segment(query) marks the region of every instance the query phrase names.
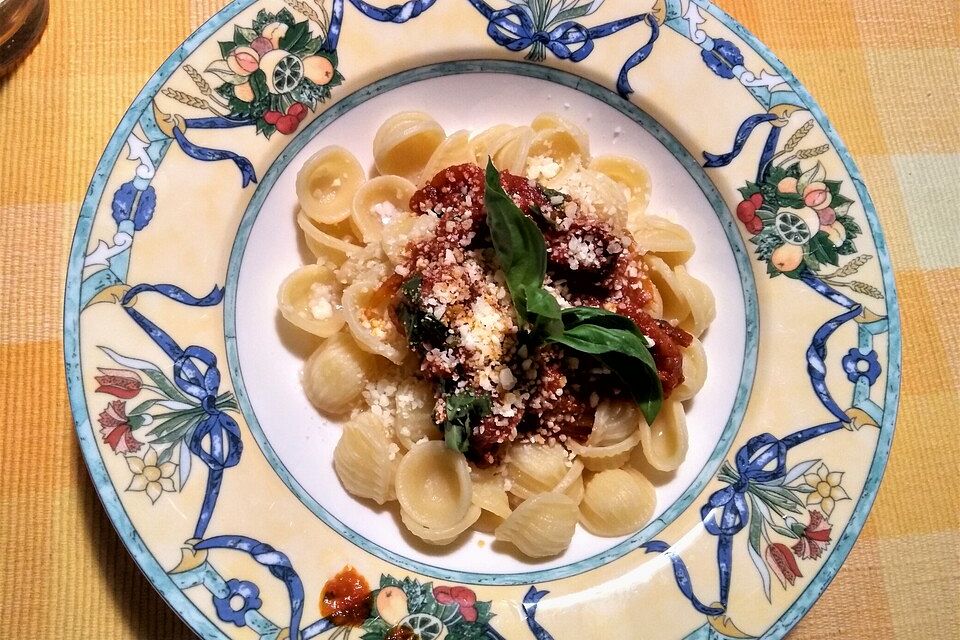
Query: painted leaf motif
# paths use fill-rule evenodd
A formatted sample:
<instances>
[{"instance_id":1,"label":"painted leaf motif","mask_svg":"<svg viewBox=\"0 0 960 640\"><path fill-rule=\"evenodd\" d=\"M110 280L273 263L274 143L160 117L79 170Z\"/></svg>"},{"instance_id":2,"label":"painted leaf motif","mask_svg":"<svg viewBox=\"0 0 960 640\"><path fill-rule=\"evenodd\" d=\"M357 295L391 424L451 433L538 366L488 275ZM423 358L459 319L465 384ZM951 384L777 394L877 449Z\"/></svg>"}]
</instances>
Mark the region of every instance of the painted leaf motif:
<instances>
[{"instance_id":1,"label":"painted leaf motif","mask_svg":"<svg viewBox=\"0 0 960 640\"><path fill-rule=\"evenodd\" d=\"M205 71L213 74L225 82L234 85L239 85L247 82L248 77L235 73L230 69L226 60L216 60L206 67Z\"/></svg>"}]
</instances>

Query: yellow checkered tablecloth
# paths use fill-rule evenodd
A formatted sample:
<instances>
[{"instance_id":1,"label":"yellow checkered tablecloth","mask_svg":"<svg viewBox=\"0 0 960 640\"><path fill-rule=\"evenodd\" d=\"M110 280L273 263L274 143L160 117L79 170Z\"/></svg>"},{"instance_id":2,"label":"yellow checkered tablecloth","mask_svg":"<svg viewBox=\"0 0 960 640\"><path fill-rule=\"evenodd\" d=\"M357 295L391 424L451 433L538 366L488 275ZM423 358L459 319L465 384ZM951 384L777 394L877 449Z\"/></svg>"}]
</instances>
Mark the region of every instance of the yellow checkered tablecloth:
<instances>
[{"instance_id":1,"label":"yellow checkered tablecloth","mask_svg":"<svg viewBox=\"0 0 960 640\"><path fill-rule=\"evenodd\" d=\"M960 637L960 483L956 476L960 450L956 413L960 405L960 85L960 4L957 0L719 0L719 4L759 36L798 76L824 108L857 161L875 201L891 251L902 308L904 363L901 410L889 466L874 509L857 544L832 585L790 636L797 639L876 638L919 639ZM68 247L88 180L112 130L136 93L169 52L219 6L214 0L119 0L110 3L52 0L49 28L39 46L20 68L0 82L0 332L0 512L0 636L40 638L188 638L193 636L140 575L107 519L84 468L68 408L62 360L61 305Z\"/></svg>"}]
</instances>

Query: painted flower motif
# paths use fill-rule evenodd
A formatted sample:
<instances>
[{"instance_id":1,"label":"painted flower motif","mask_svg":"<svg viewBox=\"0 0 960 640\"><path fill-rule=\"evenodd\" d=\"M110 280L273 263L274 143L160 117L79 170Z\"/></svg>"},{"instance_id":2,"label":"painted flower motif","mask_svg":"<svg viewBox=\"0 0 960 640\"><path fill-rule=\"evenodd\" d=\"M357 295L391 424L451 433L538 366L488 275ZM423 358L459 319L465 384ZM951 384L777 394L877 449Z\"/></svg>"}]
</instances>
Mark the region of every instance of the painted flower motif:
<instances>
[{"instance_id":1,"label":"painted flower motif","mask_svg":"<svg viewBox=\"0 0 960 640\"><path fill-rule=\"evenodd\" d=\"M844 472L831 472L825 465L821 465L815 474L808 474L804 476L805 483L814 489L807 497L807 506L819 505L827 519L831 515L837 501L851 499L841 485Z\"/></svg>"},{"instance_id":2,"label":"painted flower motif","mask_svg":"<svg viewBox=\"0 0 960 640\"><path fill-rule=\"evenodd\" d=\"M468 588L459 586L439 586L434 588L433 592L434 596L438 603L443 604L457 603L460 613L464 620L468 622L474 622L477 620L476 601L476 596L474 592Z\"/></svg>"},{"instance_id":3,"label":"painted flower motif","mask_svg":"<svg viewBox=\"0 0 960 640\"><path fill-rule=\"evenodd\" d=\"M127 491L144 491L154 504L163 492L175 492L175 487L172 477L176 470L176 464L168 461L159 464L157 451L152 447L148 447L143 457L131 456L126 457L128 466L133 475Z\"/></svg>"},{"instance_id":4,"label":"painted flower motif","mask_svg":"<svg viewBox=\"0 0 960 640\"><path fill-rule=\"evenodd\" d=\"M126 403L120 399L109 403L104 411L100 413L98 419L102 439L116 453L135 453L141 448L141 444L134 436L126 412Z\"/></svg>"},{"instance_id":5,"label":"painted flower motif","mask_svg":"<svg viewBox=\"0 0 960 640\"><path fill-rule=\"evenodd\" d=\"M94 377L99 386L95 389L97 393L106 393L125 400L133 399L139 393L142 387L142 382L138 374L130 370L105 368L99 368L101 375Z\"/></svg>"},{"instance_id":6,"label":"painted flower motif","mask_svg":"<svg viewBox=\"0 0 960 640\"><path fill-rule=\"evenodd\" d=\"M865 376L868 382L871 386L875 383L881 372L878 356L875 350L864 353L858 348L854 347L849 350L842 360L842 367L850 381L856 383L861 376Z\"/></svg>"},{"instance_id":7,"label":"painted flower motif","mask_svg":"<svg viewBox=\"0 0 960 640\"><path fill-rule=\"evenodd\" d=\"M253 582L231 579L226 582L227 592L224 597L214 597L213 601L218 617L225 622L229 622L239 627L246 626L245 614L249 611L259 609L262 605L259 588Z\"/></svg>"},{"instance_id":8,"label":"painted flower motif","mask_svg":"<svg viewBox=\"0 0 960 640\"><path fill-rule=\"evenodd\" d=\"M802 559L818 559L831 541L830 535L833 528L819 510L809 510L810 521L800 534L800 539L792 548L793 552Z\"/></svg>"},{"instance_id":9,"label":"painted flower motif","mask_svg":"<svg viewBox=\"0 0 960 640\"><path fill-rule=\"evenodd\" d=\"M767 548L765 554L767 564L785 589L788 585L793 586L798 577L803 577L800 571L795 558L789 547L780 543L771 543Z\"/></svg>"}]
</instances>

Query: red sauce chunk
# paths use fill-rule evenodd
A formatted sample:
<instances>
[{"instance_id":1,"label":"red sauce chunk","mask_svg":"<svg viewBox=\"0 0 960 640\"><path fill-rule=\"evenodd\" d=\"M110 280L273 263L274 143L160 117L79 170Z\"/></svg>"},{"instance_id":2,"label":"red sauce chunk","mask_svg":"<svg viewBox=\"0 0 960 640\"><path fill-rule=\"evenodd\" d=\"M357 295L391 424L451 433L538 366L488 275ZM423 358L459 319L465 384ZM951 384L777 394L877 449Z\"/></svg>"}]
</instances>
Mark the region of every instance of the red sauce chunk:
<instances>
[{"instance_id":1,"label":"red sauce chunk","mask_svg":"<svg viewBox=\"0 0 960 640\"><path fill-rule=\"evenodd\" d=\"M369 617L371 609L371 591L365 578L352 567L346 567L324 584L320 606L320 612L322 616L330 618L333 623L339 626L359 626Z\"/></svg>"}]
</instances>

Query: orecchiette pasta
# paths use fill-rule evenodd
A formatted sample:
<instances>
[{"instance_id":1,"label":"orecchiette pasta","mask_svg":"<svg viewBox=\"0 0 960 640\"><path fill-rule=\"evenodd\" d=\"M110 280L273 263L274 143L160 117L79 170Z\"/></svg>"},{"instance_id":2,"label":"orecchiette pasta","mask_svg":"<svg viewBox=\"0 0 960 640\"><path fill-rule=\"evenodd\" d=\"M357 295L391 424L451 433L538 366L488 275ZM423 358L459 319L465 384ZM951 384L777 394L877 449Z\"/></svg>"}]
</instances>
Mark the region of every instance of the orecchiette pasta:
<instances>
[{"instance_id":1,"label":"orecchiette pasta","mask_svg":"<svg viewBox=\"0 0 960 640\"><path fill-rule=\"evenodd\" d=\"M534 138L534 131L529 127L516 127L509 129L491 140L487 149L487 153L496 166L516 174L523 174L531 144Z\"/></svg>"},{"instance_id":2,"label":"orecchiette pasta","mask_svg":"<svg viewBox=\"0 0 960 640\"><path fill-rule=\"evenodd\" d=\"M459 131L452 134L437 147L422 170L418 184L422 184L429 181L433 176L446 167L473 162L474 155L467 131Z\"/></svg>"},{"instance_id":3,"label":"orecchiette pasta","mask_svg":"<svg viewBox=\"0 0 960 640\"><path fill-rule=\"evenodd\" d=\"M590 156L590 139L581 127L554 114L539 114L529 126L498 124L472 135L463 130L450 134L428 114L410 110L387 119L373 137L373 156L378 175L365 180L365 169L345 148L329 146L313 155L302 167L295 184L300 207L296 222L317 263L300 267L285 279L277 292L280 314L290 323L325 340L305 362L302 380L307 397L321 412L346 419L333 455L334 469L347 493L382 504L396 501L399 520L411 535L431 545L448 545L470 529L487 532L530 558L556 556L569 547L578 522L595 536L623 536L637 531L654 516L656 490L640 469L677 470L687 452L685 403L705 384L708 362L701 338L717 312L708 284L692 276L686 265L694 250L693 238L682 225L646 212L653 184L645 167L634 158L612 155ZM645 334L650 356L661 381L662 405L649 426L624 373L612 359L595 358L595 335L625 327ZM571 316L597 322L573 340L551 342L546 336L572 335L565 310L556 326L530 313L542 293L562 307L601 307L620 316L612 319L596 309L579 309ZM515 288L511 248L536 258L531 270L544 286ZM531 227L505 230L492 219L525 214L537 223ZM507 216L486 200L498 188L516 205ZM484 172L489 160L497 172Z\"/></svg>"},{"instance_id":4,"label":"orecchiette pasta","mask_svg":"<svg viewBox=\"0 0 960 640\"><path fill-rule=\"evenodd\" d=\"M662 407L653 424L648 426L645 422L641 422L639 431L640 437L640 449L645 460L654 468L661 471L674 471L679 467L686 455L688 444L688 436L684 409L679 400L669 400L664 402Z\"/></svg>"},{"instance_id":5,"label":"orecchiette pasta","mask_svg":"<svg viewBox=\"0 0 960 640\"><path fill-rule=\"evenodd\" d=\"M502 476L490 469L477 469L472 472L473 486L473 503L482 509L503 518L508 517L511 512L509 501Z\"/></svg>"},{"instance_id":6,"label":"orecchiette pasta","mask_svg":"<svg viewBox=\"0 0 960 640\"><path fill-rule=\"evenodd\" d=\"M306 265L293 272L283 282L278 293L278 305L281 313L285 319L301 329L318 336L326 338L338 332L345 322L338 302L341 286L330 265L317 265Z\"/></svg>"},{"instance_id":7,"label":"orecchiette pasta","mask_svg":"<svg viewBox=\"0 0 960 640\"><path fill-rule=\"evenodd\" d=\"M470 145L473 150L475 162L482 167L492 154L491 149L491 143L505 133L514 128L510 125L506 124L497 124L482 131L474 135L470 139Z\"/></svg>"},{"instance_id":8,"label":"orecchiette pasta","mask_svg":"<svg viewBox=\"0 0 960 640\"><path fill-rule=\"evenodd\" d=\"M366 181L357 191L353 200L351 221L365 244L380 240L383 228L404 214L409 209L409 201L416 189L412 182L398 176L379 176Z\"/></svg>"},{"instance_id":9,"label":"orecchiette pasta","mask_svg":"<svg viewBox=\"0 0 960 640\"><path fill-rule=\"evenodd\" d=\"M592 533L603 536L620 536L635 532L651 518L656 504L656 494L653 486L641 473L614 468L593 474L586 478L583 500L580 504L580 522Z\"/></svg>"},{"instance_id":10,"label":"orecchiette pasta","mask_svg":"<svg viewBox=\"0 0 960 640\"><path fill-rule=\"evenodd\" d=\"M341 481L348 492L358 497L371 499L382 505L392 497L394 478L397 467L395 455L391 453L391 445L395 447L390 438L388 430L378 418L369 412L362 412L344 426L343 433L334 451L334 467Z\"/></svg>"},{"instance_id":11,"label":"orecchiette pasta","mask_svg":"<svg viewBox=\"0 0 960 640\"><path fill-rule=\"evenodd\" d=\"M344 289L342 297L343 312L347 326L359 346L363 349L386 358L392 362L399 364L406 355L402 337L390 319L386 307L387 301L380 293L380 280L376 278L360 278Z\"/></svg>"},{"instance_id":12,"label":"orecchiette pasta","mask_svg":"<svg viewBox=\"0 0 960 640\"><path fill-rule=\"evenodd\" d=\"M381 175L396 175L412 182L417 180L430 157L446 137L444 130L432 117L425 113L412 111L399 113L386 120L377 131L373 143L373 152L376 166Z\"/></svg>"},{"instance_id":13,"label":"orecchiette pasta","mask_svg":"<svg viewBox=\"0 0 960 640\"><path fill-rule=\"evenodd\" d=\"M360 397L365 383L372 377L376 370L376 361L374 356L361 350L349 334L338 332L323 342L320 346L306 361L303 373L303 384L306 395L313 405L322 411L332 414L343 414L353 408Z\"/></svg>"},{"instance_id":14,"label":"orecchiette pasta","mask_svg":"<svg viewBox=\"0 0 960 640\"><path fill-rule=\"evenodd\" d=\"M546 557L559 554L568 547L573 536L579 515L577 505L570 497L561 493L540 493L523 502L495 531L496 540L510 542L525 554L532 557Z\"/></svg>"},{"instance_id":15,"label":"orecchiette pasta","mask_svg":"<svg viewBox=\"0 0 960 640\"><path fill-rule=\"evenodd\" d=\"M447 530L463 520L472 506L472 482L468 465L463 455L448 448L441 441L429 441L417 444L404 455L396 471L395 483L397 500L409 519L431 529Z\"/></svg>"},{"instance_id":16,"label":"orecchiette pasta","mask_svg":"<svg viewBox=\"0 0 960 640\"><path fill-rule=\"evenodd\" d=\"M320 150L304 164L297 176L296 189L299 203L306 215L318 222L329 224L340 222L351 215L353 197L364 178L364 172L356 158L347 150L338 146L331 146Z\"/></svg>"},{"instance_id":17,"label":"orecchiette pasta","mask_svg":"<svg viewBox=\"0 0 960 640\"><path fill-rule=\"evenodd\" d=\"M673 269L657 255L647 254L644 258L645 263L649 268L648 275L659 293L661 301L661 313L663 318L677 324L683 323L690 314L690 307L679 279Z\"/></svg>"},{"instance_id":18,"label":"orecchiette pasta","mask_svg":"<svg viewBox=\"0 0 960 640\"><path fill-rule=\"evenodd\" d=\"M309 249L319 261L327 262L338 266L349 257L360 251L361 247L355 243L352 231L344 228L342 223L335 225L327 225L327 231L321 229L305 215L301 212L297 217L297 224L303 232L305 241Z\"/></svg>"},{"instance_id":19,"label":"orecchiette pasta","mask_svg":"<svg viewBox=\"0 0 960 640\"><path fill-rule=\"evenodd\" d=\"M400 513L402 522L409 531L427 543L437 545L448 545L478 520L481 514L481 509L475 505L470 505L465 515L457 522L451 525L443 526L426 526L401 508Z\"/></svg>"},{"instance_id":20,"label":"orecchiette pasta","mask_svg":"<svg viewBox=\"0 0 960 640\"><path fill-rule=\"evenodd\" d=\"M408 378L400 383L395 398L396 411L395 420L395 429L398 442L405 448L409 449L425 438L429 440L436 440L443 437L433 419L433 409L434 401L432 389L428 383L412 378Z\"/></svg>"},{"instance_id":21,"label":"orecchiette pasta","mask_svg":"<svg viewBox=\"0 0 960 640\"><path fill-rule=\"evenodd\" d=\"M635 159L623 156L600 156L594 158L590 161L589 168L606 175L624 188L627 201L627 207L631 217L643 215L649 201L651 190L649 175L645 167Z\"/></svg>"},{"instance_id":22,"label":"orecchiette pasta","mask_svg":"<svg viewBox=\"0 0 960 640\"><path fill-rule=\"evenodd\" d=\"M687 331L697 338L702 334L714 319L716 314L714 294L706 284L690 275L684 266L677 266L674 271L679 291L683 296L689 309L689 313L686 319L680 323L681 328Z\"/></svg>"},{"instance_id":23,"label":"orecchiette pasta","mask_svg":"<svg viewBox=\"0 0 960 640\"><path fill-rule=\"evenodd\" d=\"M684 227L654 214L630 218L630 231L644 250L649 253L655 254L670 265L677 265L686 262L693 254L695 247L690 233Z\"/></svg>"},{"instance_id":24,"label":"orecchiette pasta","mask_svg":"<svg viewBox=\"0 0 960 640\"><path fill-rule=\"evenodd\" d=\"M673 397L681 402L692 399L704 385L707 374L707 360L702 342L697 338L693 338L690 345L683 352L683 363L682 368L684 380L673 392Z\"/></svg>"}]
</instances>

